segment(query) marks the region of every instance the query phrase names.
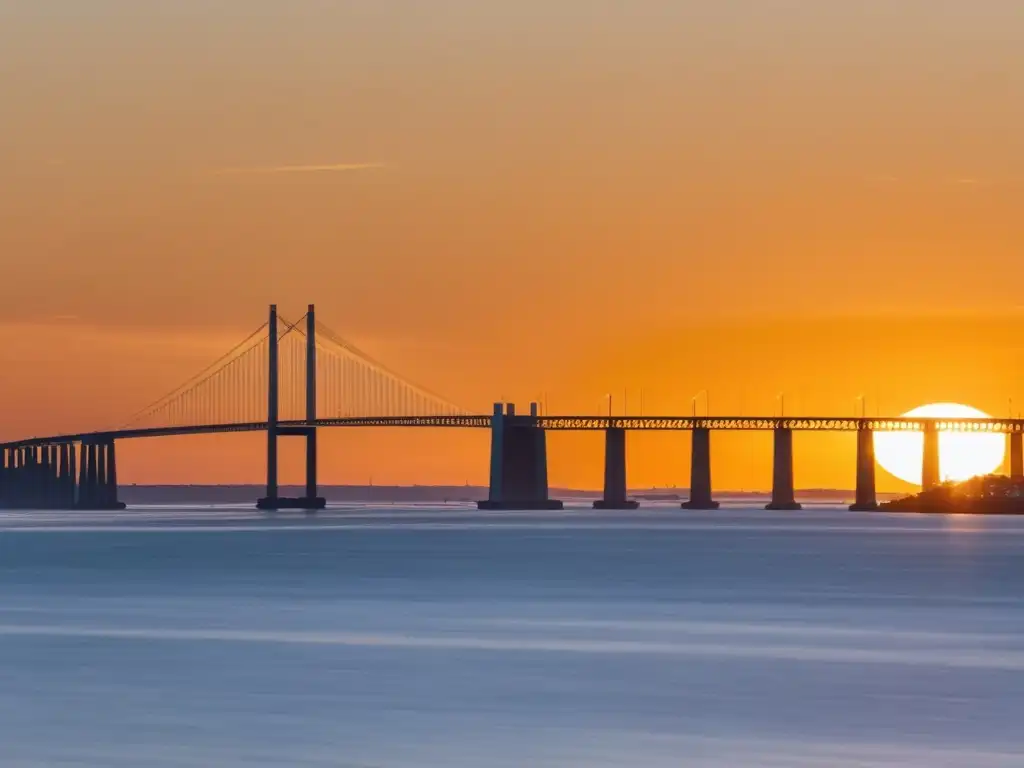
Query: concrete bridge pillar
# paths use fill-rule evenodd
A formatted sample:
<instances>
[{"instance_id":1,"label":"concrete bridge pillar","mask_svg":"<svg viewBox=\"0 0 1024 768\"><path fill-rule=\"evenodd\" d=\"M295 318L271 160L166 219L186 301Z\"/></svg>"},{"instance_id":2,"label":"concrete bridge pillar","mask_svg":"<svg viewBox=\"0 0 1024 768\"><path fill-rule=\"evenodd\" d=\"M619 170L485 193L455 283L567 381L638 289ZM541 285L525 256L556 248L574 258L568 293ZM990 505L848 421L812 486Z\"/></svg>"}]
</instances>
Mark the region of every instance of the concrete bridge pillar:
<instances>
[{"instance_id":1,"label":"concrete bridge pillar","mask_svg":"<svg viewBox=\"0 0 1024 768\"><path fill-rule=\"evenodd\" d=\"M605 430L605 453L604 486L603 498L593 503L594 509L636 509L640 505L637 501L627 499L626 446L626 430L619 427L612 427Z\"/></svg>"},{"instance_id":2,"label":"concrete bridge pillar","mask_svg":"<svg viewBox=\"0 0 1024 768\"><path fill-rule=\"evenodd\" d=\"M801 510L803 506L795 501L793 460L793 436L792 429L784 427L775 427L774 432L774 453L772 499L765 509L772 510Z\"/></svg>"},{"instance_id":3,"label":"concrete bridge pillar","mask_svg":"<svg viewBox=\"0 0 1024 768\"><path fill-rule=\"evenodd\" d=\"M47 509L51 508L54 484L52 476L53 471L52 460L52 450L51 446L46 445L39 447L39 475L38 482L39 494L37 503L40 508Z\"/></svg>"},{"instance_id":4,"label":"concrete bridge pillar","mask_svg":"<svg viewBox=\"0 0 1024 768\"><path fill-rule=\"evenodd\" d=\"M56 445L46 445L44 449L45 485L44 506L48 509L57 509L59 506L59 491L60 487L59 482L59 461Z\"/></svg>"},{"instance_id":5,"label":"concrete bridge pillar","mask_svg":"<svg viewBox=\"0 0 1024 768\"><path fill-rule=\"evenodd\" d=\"M5 505L8 508L17 508L18 502L21 479L19 469L19 451L15 448L6 449L6 456Z\"/></svg>"},{"instance_id":6,"label":"concrete bridge pillar","mask_svg":"<svg viewBox=\"0 0 1024 768\"><path fill-rule=\"evenodd\" d=\"M491 505L500 504L504 497L504 405L496 402L491 419L490 438L491 443L490 454L489 491L487 503Z\"/></svg>"},{"instance_id":7,"label":"concrete bridge pillar","mask_svg":"<svg viewBox=\"0 0 1024 768\"><path fill-rule=\"evenodd\" d=\"M98 503L96 490L98 477L97 472L97 450L98 446L94 443L83 442L81 446L81 460L79 476L79 490L77 507L81 509L94 509Z\"/></svg>"},{"instance_id":8,"label":"concrete bridge pillar","mask_svg":"<svg viewBox=\"0 0 1024 768\"><path fill-rule=\"evenodd\" d=\"M938 487L941 483L939 441L939 433L935 422L930 421L925 424L924 431L924 442L922 462L922 488L926 491Z\"/></svg>"},{"instance_id":9,"label":"concrete bridge pillar","mask_svg":"<svg viewBox=\"0 0 1024 768\"><path fill-rule=\"evenodd\" d=\"M106 443L95 445L96 457L95 500L96 508L105 509L108 502L108 462L109 456Z\"/></svg>"},{"instance_id":10,"label":"concrete bridge pillar","mask_svg":"<svg viewBox=\"0 0 1024 768\"><path fill-rule=\"evenodd\" d=\"M20 448L20 471L19 506L24 507L30 506L32 502L33 484L32 472L33 468L30 462L30 453L27 447Z\"/></svg>"},{"instance_id":11,"label":"concrete bridge pillar","mask_svg":"<svg viewBox=\"0 0 1024 768\"><path fill-rule=\"evenodd\" d=\"M496 403L491 426L491 475L488 500L478 502L478 508L488 510L517 510L562 509L562 502L548 499L546 431L537 424L537 405L532 403L530 416L516 416L514 404L508 404L503 412L502 405Z\"/></svg>"},{"instance_id":12,"label":"concrete bridge pillar","mask_svg":"<svg viewBox=\"0 0 1024 768\"><path fill-rule=\"evenodd\" d=\"M1012 480L1024 480L1024 433L1018 432L1010 432L1009 437L1010 475Z\"/></svg>"},{"instance_id":13,"label":"concrete bridge pillar","mask_svg":"<svg viewBox=\"0 0 1024 768\"><path fill-rule=\"evenodd\" d=\"M691 454L690 499L681 505L682 509L701 510L713 510L719 508L720 504L712 499L711 462L710 449L710 429L700 427L692 429L691 436L692 449Z\"/></svg>"},{"instance_id":14,"label":"concrete bridge pillar","mask_svg":"<svg viewBox=\"0 0 1024 768\"><path fill-rule=\"evenodd\" d=\"M0 508L10 508L11 488L12 479L11 458L11 450L7 447L0 449Z\"/></svg>"},{"instance_id":15,"label":"concrete bridge pillar","mask_svg":"<svg viewBox=\"0 0 1024 768\"><path fill-rule=\"evenodd\" d=\"M873 430L866 428L860 428L857 433L856 484L855 503L850 506L850 511L872 511L878 508L876 493L875 474L875 459L873 435Z\"/></svg>"},{"instance_id":16,"label":"concrete bridge pillar","mask_svg":"<svg viewBox=\"0 0 1024 768\"><path fill-rule=\"evenodd\" d=\"M34 446L28 452L28 464L30 469L28 506L33 509L40 508L45 492L45 478L42 469L42 463L39 448Z\"/></svg>"},{"instance_id":17,"label":"concrete bridge pillar","mask_svg":"<svg viewBox=\"0 0 1024 768\"><path fill-rule=\"evenodd\" d=\"M81 445L81 456L79 468L78 484L78 492L76 504L76 508L87 508L89 497L89 466L91 459L90 445L84 442Z\"/></svg>"},{"instance_id":18,"label":"concrete bridge pillar","mask_svg":"<svg viewBox=\"0 0 1024 768\"><path fill-rule=\"evenodd\" d=\"M13 506L12 501L14 489L15 477L15 473L13 465L14 459L14 454L13 449L7 448L3 448L0 452L0 507L9 508Z\"/></svg>"},{"instance_id":19,"label":"concrete bridge pillar","mask_svg":"<svg viewBox=\"0 0 1024 768\"><path fill-rule=\"evenodd\" d=\"M30 509L35 507L36 487L36 461L34 448L24 448L22 454L22 473L23 477L22 496L22 506Z\"/></svg>"},{"instance_id":20,"label":"concrete bridge pillar","mask_svg":"<svg viewBox=\"0 0 1024 768\"><path fill-rule=\"evenodd\" d=\"M61 446L61 488L60 503L62 509L71 509L75 507L76 485L76 452L74 443L66 443Z\"/></svg>"},{"instance_id":21,"label":"concrete bridge pillar","mask_svg":"<svg viewBox=\"0 0 1024 768\"><path fill-rule=\"evenodd\" d=\"M115 441L112 439L102 446L106 453L106 473L104 487L104 497L103 501L105 509L123 509L127 506L118 500L118 479Z\"/></svg>"}]
</instances>

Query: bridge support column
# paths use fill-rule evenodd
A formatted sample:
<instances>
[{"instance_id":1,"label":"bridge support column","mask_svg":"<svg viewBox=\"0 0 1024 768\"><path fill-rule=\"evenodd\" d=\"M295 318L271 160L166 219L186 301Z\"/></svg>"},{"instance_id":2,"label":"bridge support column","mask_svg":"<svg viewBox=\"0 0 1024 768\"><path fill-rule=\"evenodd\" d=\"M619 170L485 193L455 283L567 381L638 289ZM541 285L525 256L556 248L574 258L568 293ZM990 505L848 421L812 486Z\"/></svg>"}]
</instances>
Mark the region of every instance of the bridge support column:
<instances>
[{"instance_id":1,"label":"bridge support column","mask_svg":"<svg viewBox=\"0 0 1024 768\"><path fill-rule=\"evenodd\" d=\"M20 473L21 477L20 488L20 502L19 506L26 507L31 507L33 495L33 466L30 459L30 452L28 448L22 448L20 452Z\"/></svg>"},{"instance_id":2,"label":"bridge support column","mask_svg":"<svg viewBox=\"0 0 1024 768\"><path fill-rule=\"evenodd\" d=\"M924 443L922 461L922 488L926 491L936 488L941 484L940 465L939 438L938 430L934 422L926 422L924 429Z\"/></svg>"},{"instance_id":3,"label":"bridge support column","mask_svg":"<svg viewBox=\"0 0 1024 768\"><path fill-rule=\"evenodd\" d=\"M95 497L95 509L102 509L106 508L107 498L108 456L105 443L95 445L96 456L97 458L96 464Z\"/></svg>"},{"instance_id":4,"label":"bridge support column","mask_svg":"<svg viewBox=\"0 0 1024 768\"><path fill-rule=\"evenodd\" d=\"M103 449L107 453L106 468L106 474L104 488L104 508L112 510L126 509L126 504L118 500L118 481L115 440L111 440L103 445Z\"/></svg>"},{"instance_id":5,"label":"bridge support column","mask_svg":"<svg viewBox=\"0 0 1024 768\"><path fill-rule=\"evenodd\" d=\"M64 490L65 484L63 458L63 445L59 444L52 445L52 466L51 483L52 481L51 504L53 509L64 509L68 508L64 504Z\"/></svg>"},{"instance_id":6,"label":"bridge support column","mask_svg":"<svg viewBox=\"0 0 1024 768\"><path fill-rule=\"evenodd\" d=\"M37 447L33 447L29 449L30 483L30 492L29 507L36 510L42 506L45 496L45 472L42 465L41 449Z\"/></svg>"},{"instance_id":7,"label":"bridge support column","mask_svg":"<svg viewBox=\"0 0 1024 768\"><path fill-rule=\"evenodd\" d=\"M118 501L116 455L114 440L105 440L101 442L82 443L82 458L80 467L78 496L76 508L95 511L120 510L126 507L124 503Z\"/></svg>"},{"instance_id":8,"label":"bridge support column","mask_svg":"<svg viewBox=\"0 0 1024 768\"><path fill-rule=\"evenodd\" d=\"M0 508L10 508L11 474L10 463L10 449L5 447L0 450Z\"/></svg>"},{"instance_id":9,"label":"bridge support column","mask_svg":"<svg viewBox=\"0 0 1024 768\"><path fill-rule=\"evenodd\" d=\"M29 459L29 449L24 447L17 450L18 476L18 495L17 506L20 508L30 508L32 504L32 494L33 490L32 481L32 468Z\"/></svg>"},{"instance_id":10,"label":"bridge support column","mask_svg":"<svg viewBox=\"0 0 1024 768\"><path fill-rule=\"evenodd\" d=\"M692 448L691 453L690 499L681 505L682 509L699 510L714 510L719 508L719 503L712 498L711 464L710 451L710 430L702 427L693 429L691 435Z\"/></svg>"},{"instance_id":11,"label":"bridge support column","mask_svg":"<svg viewBox=\"0 0 1024 768\"><path fill-rule=\"evenodd\" d=\"M1024 480L1024 433L1018 432L1011 432L1009 435L1010 478L1014 480Z\"/></svg>"},{"instance_id":12,"label":"bridge support column","mask_svg":"<svg viewBox=\"0 0 1024 768\"><path fill-rule=\"evenodd\" d=\"M43 448L44 454L45 480L45 493L43 501L45 509L59 509L59 492L60 488L59 463L56 445L48 445Z\"/></svg>"},{"instance_id":13,"label":"bridge support column","mask_svg":"<svg viewBox=\"0 0 1024 768\"><path fill-rule=\"evenodd\" d=\"M516 416L514 405L509 403L506 411L502 413L502 404L496 404L492 418L491 483L487 500L478 502L478 508L485 510L519 510L562 509L562 502L548 499L546 440L546 433L537 423L537 403L531 405L531 416Z\"/></svg>"},{"instance_id":14,"label":"bridge support column","mask_svg":"<svg viewBox=\"0 0 1024 768\"><path fill-rule=\"evenodd\" d=\"M91 444L84 442L81 445L81 460L79 470L77 508L84 509L89 509L92 502L92 462L93 456Z\"/></svg>"},{"instance_id":15,"label":"bridge support column","mask_svg":"<svg viewBox=\"0 0 1024 768\"><path fill-rule=\"evenodd\" d=\"M860 428L857 433L856 484L855 503L850 506L850 511L872 511L878 508L876 493L875 472L875 458L873 432L870 428Z\"/></svg>"},{"instance_id":16,"label":"bridge support column","mask_svg":"<svg viewBox=\"0 0 1024 768\"><path fill-rule=\"evenodd\" d=\"M51 458L52 460L52 451L51 446L43 445L38 450L39 459L38 470L38 493L37 504L39 508L46 509L51 509L51 499L53 486Z\"/></svg>"},{"instance_id":17,"label":"bridge support column","mask_svg":"<svg viewBox=\"0 0 1024 768\"><path fill-rule=\"evenodd\" d=\"M7 449L6 466L5 507L17 509L19 503L20 495L20 484L21 480L19 468L19 450L16 448Z\"/></svg>"},{"instance_id":18,"label":"bridge support column","mask_svg":"<svg viewBox=\"0 0 1024 768\"><path fill-rule=\"evenodd\" d=\"M795 501L793 459L793 436L792 429L784 427L776 427L774 431L774 453L772 499L765 509L770 510L801 510L803 506Z\"/></svg>"},{"instance_id":19,"label":"bridge support column","mask_svg":"<svg viewBox=\"0 0 1024 768\"><path fill-rule=\"evenodd\" d=\"M36 447L26 449L26 507L33 509L37 508L39 491L38 484L38 457Z\"/></svg>"},{"instance_id":20,"label":"bridge support column","mask_svg":"<svg viewBox=\"0 0 1024 768\"><path fill-rule=\"evenodd\" d=\"M594 509L618 510L635 509L640 505L637 501L627 499L626 444L626 430L619 427L610 427L605 432L605 454L603 499L593 502Z\"/></svg>"},{"instance_id":21,"label":"bridge support column","mask_svg":"<svg viewBox=\"0 0 1024 768\"><path fill-rule=\"evenodd\" d=\"M14 448L5 449L5 463L6 469L5 473L4 502L5 507L9 509L17 508L18 502L18 495L20 478L18 468L18 450Z\"/></svg>"},{"instance_id":22,"label":"bridge support column","mask_svg":"<svg viewBox=\"0 0 1024 768\"><path fill-rule=\"evenodd\" d=\"M73 509L75 505L76 487L76 452L74 443L67 443L62 446L62 474L61 509Z\"/></svg>"}]
</instances>

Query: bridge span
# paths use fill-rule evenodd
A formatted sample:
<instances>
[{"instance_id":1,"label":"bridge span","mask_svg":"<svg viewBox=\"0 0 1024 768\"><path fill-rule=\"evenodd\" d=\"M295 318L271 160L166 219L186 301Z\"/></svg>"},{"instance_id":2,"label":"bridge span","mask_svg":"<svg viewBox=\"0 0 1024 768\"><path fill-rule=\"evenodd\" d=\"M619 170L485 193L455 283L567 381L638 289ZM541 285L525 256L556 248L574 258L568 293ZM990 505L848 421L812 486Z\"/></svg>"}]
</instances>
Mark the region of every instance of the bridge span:
<instances>
[{"instance_id":1,"label":"bridge span","mask_svg":"<svg viewBox=\"0 0 1024 768\"><path fill-rule=\"evenodd\" d=\"M848 431L857 433L855 510L876 509L874 435L876 431L918 431L924 434L921 486L927 489L940 484L938 434L943 431L1003 433L1009 436L1011 476L1024 479L1024 419L947 419L894 417L672 416L544 415L534 402L526 413L517 413L514 404L496 403L491 414L474 414L401 377L317 321L312 304L300 322L288 323L272 305L267 323L213 364L115 429L31 437L0 443L0 508L91 509L123 508L118 499L116 445L119 441L174 436L264 432L267 440L266 494L256 505L267 510L290 508L314 510L326 505L317 492L317 434L323 428L399 428L486 429L491 433L490 495L478 505L485 509L542 509L562 507L548 495L546 436L551 431L602 431L605 436L604 495L594 506L607 509L634 509L638 504L627 498L626 433L630 431L687 431L691 436L690 499L681 506L691 509L716 509L711 482L711 432L743 430L772 431L774 450L772 496L768 509L799 509L793 488L793 431ZM306 443L305 495L295 499L282 498L278 493L277 443L281 437L301 437Z\"/></svg>"}]
</instances>

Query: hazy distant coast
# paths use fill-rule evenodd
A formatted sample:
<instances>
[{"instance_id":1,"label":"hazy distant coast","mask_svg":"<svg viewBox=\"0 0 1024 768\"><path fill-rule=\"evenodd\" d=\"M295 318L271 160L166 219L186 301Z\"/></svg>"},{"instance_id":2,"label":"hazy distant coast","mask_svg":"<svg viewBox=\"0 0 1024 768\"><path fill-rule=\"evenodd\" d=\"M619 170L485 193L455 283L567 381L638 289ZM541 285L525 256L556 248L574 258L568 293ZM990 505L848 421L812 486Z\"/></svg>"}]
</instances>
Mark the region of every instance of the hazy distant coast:
<instances>
[{"instance_id":1,"label":"hazy distant coast","mask_svg":"<svg viewBox=\"0 0 1024 768\"><path fill-rule=\"evenodd\" d=\"M476 501L487 497L487 488L476 486L446 486L329 485L320 487L321 494L331 502L419 502ZM224 503L250 503L265 490L259 485L123 485L119 490L120 499L129 504ZM843 502L853 498L853 491L842 489L808 489L797 492L801 499L810 500ZM551 488L551 498L574 499L591 499L600 497L601 491L567 488ZM766 491L744 491L722 490L715 495L722 499L767 499L770 493ZM631 493L637 497L678 495L684 499L688 496L688 489L659 489L634 489ZM285 495L302 495L299 486L282 486L281 492Z\"/></svg>"}]
</instances>

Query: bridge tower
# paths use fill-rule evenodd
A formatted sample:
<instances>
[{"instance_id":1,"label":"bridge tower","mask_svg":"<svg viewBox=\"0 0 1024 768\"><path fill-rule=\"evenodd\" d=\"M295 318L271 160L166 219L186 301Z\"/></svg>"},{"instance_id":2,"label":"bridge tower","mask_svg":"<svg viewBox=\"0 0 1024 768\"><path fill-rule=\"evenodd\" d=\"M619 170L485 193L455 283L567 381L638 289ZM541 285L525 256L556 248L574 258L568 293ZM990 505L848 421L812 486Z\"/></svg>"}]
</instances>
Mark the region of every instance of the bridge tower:
<instances>
[{"instance_id":1,"label":"bridge tower","mask_svg":"<svg viewBox=\"0 0 1024 768\"><path fill-rule=\"evenodd\" d=\"M318 495L317 480L317 430L315 423L317 418L316 397L316 331L315 308L311 303L307 310L305 331L306 341L306 425L281 427L279 416L280 391L279 352L279 325L276 305L271 305L268 323L268 364L267 473L266 496L257 501L257 508L265 510L300 509L311 511L326 507L326 500ZM306 442L305 496L297 498L281 497L279 492L278 471L278 438L285 436L305 437Z\"/></svg>"},{"instance_id":2,"label":"bridge tower","mask_svg":"<svg viewBox=\"0 0 1024 768\"><path fill-rule=\"evenodd\" d=\"M265 501L269 504L276 502L278 498L278 464L279 378L279 337L277 305L271 305L269 310L268 333L268 390L267 467L266 496Z\"/></svg>"}]
</instances>

